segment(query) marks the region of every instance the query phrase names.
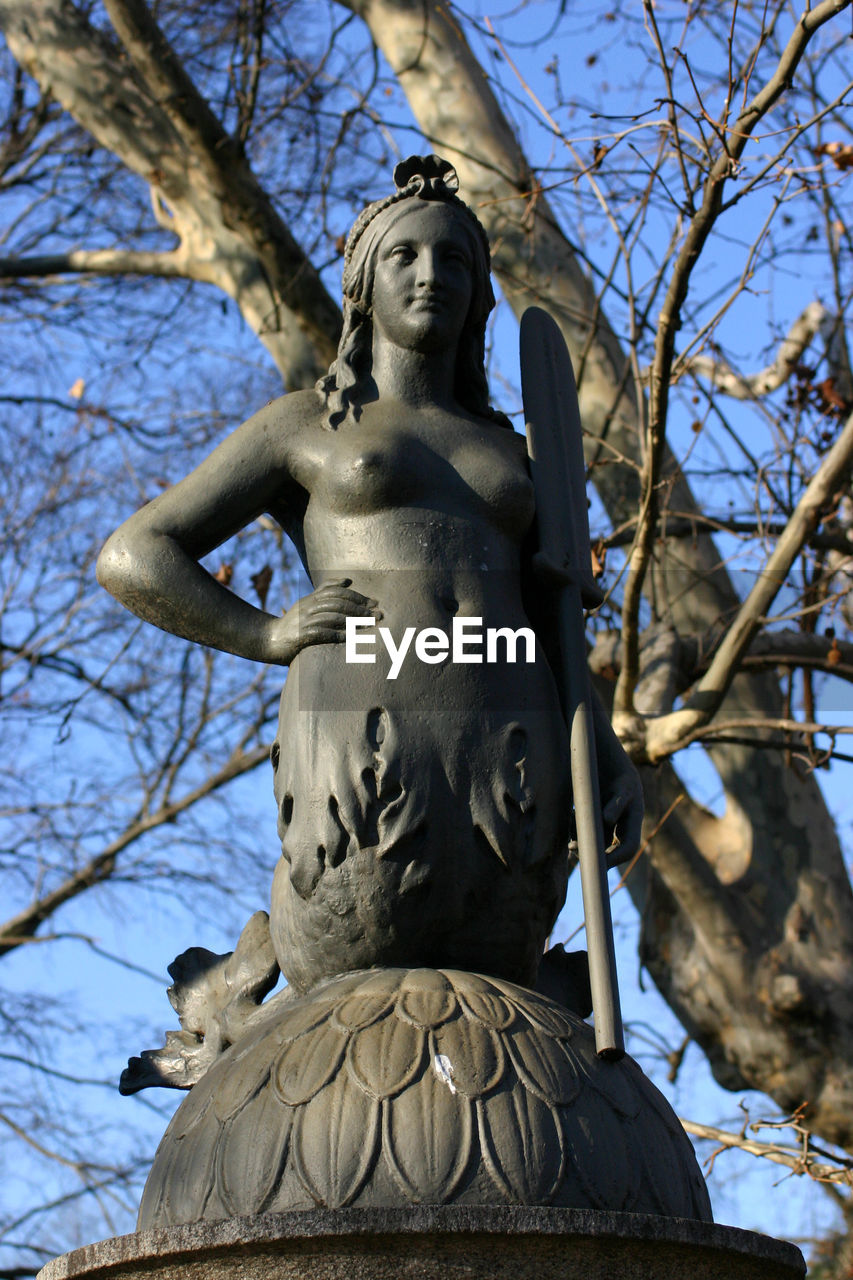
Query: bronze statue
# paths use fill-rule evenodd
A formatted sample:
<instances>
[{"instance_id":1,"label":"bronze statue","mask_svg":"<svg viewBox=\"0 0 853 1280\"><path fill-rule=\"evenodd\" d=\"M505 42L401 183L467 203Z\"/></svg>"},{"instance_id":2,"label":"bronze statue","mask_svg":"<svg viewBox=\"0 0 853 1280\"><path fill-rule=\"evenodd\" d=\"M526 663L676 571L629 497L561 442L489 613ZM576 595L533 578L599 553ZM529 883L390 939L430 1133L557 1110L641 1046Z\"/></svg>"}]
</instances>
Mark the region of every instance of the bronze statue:
<instances>
[{"instance_id":1,"label":"bronze statue","mask_svg":"<svg viewBox=\"0 0 853 1280\"><path fill-rule=\"evenodd\" d=\"M238 429L195 472L137 513L108 540L99 562L100 582L138 615L182 636L256 660L290 666L272 755L282 848L269 918L258 912L226 958L193 948L175 961L170 996L184 1029L168 1033L166 1048L133 1060L123 1086L126 1093L155 1082L191 1089L160 1144L140 1210L140 1229L243 1214L349 1206L549 1204L708 1219L711 1209L692 1149L671 1109L628 1057L597 1055L582 988L561 948L535 986L546 940L562 905L570 866L571 793L568 734L553 672L555 595L565 575L537 550L534 495L524 441L490 405L483 361L486 319L493 305L487 239L475 215L456 197L453 168L436 157L413 157L395 169L396 193L364 210L346 243L343 331L337 360L315 389L277 399ZM262 513L273 515L297 546L315 590L280 617L257 610L211 578L198 560ZM594 713L604 821L627 857L638 843L642 806L637 776L597 705ZM264 1003L279 965L290 986Z\"/></svg>"},{"instance_id":2,"label":"bronze statue","mask_svg":"<svg viewBox=\"0 0 853 1280\"><path fill-rule=\"evenodd\" d=\"M273 888L272 926L277 958L291 985L306 991L320 978L376 964L442 964L498 974L532 986L543 947L565 897L571 805L567 737L548 660L547 589L529 574L534 503L524 441L489 404L483 361L486 320L493 306L487 237L473 213L455 194L455 173L444 160L415 157L397 167L395 194L364 209L348 238L344 276L344 324L337 360L316 389L290 394L267 405L221 445L196 471L131 517L109 540L98 563L99 579L126 607L167 630L250 659L290 666L273 753L282 853ZM266 511L295 542L315 590L280 617L260 611L217 583L197 560ZM467 662L425 662L409 651L401 676L391 681L384 645L375 645L375 663L345 661L346 618L373 618L399 642L408 628L451 630L454 618L480 619L482 630L529 627L528 612L540 624L534 662L510 661L503 639L493 663L471 643ZM636 848L641 814L640 787L604 713L596 714L596 730L605 822L619 828L621 856Z\"/></svg>"}]
</instances>

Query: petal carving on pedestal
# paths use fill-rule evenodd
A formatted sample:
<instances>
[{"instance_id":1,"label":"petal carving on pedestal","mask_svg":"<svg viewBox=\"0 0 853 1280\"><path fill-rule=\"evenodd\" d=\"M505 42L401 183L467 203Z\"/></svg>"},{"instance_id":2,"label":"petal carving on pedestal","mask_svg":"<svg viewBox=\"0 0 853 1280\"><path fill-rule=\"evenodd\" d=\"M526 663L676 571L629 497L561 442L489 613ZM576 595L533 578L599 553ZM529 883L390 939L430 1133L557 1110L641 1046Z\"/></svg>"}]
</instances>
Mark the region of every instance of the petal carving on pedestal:
<instances>
[{"instance_id":1,"label":"petal carving on pedestal","mask_svg":"<svg viewBox=\"0 0 853 1280\"><path fill-rule=\"evenodd\" d=\"M219 1141L216 1159L216 1180L219 1197L230 1216L255 1215L265 1212L277 1189L287 1159L293 1109L280 1102L268 1078L240 1111L236 1112L224 1127Z\"/></svg>"},{"instance_id":2,"label":"petal carving on pedestal","mask_svg":"<svg viewBox=\"0 0 853 1280\"><path fill-rule=\"evenodd\" d=\"M592 1029L548 998L500 979L454 971L386 969L349 973L291 1001L272 1004L262 1021L216 1061L179 1108L157 1152L140 1211L139 1229L224 1217L352 1205L477 1204L550 1205L712 1220L706 1189L688 1139L668 1104L631 1059L605 1063L597 1057Z\"/></svg>"},{"instance_id":3,"label":"petal carving on pedestal","mask_svg":"<svg viewBox=\"0 0 853 1280\"><path fill-rule=\"evenodd\" d=\"M415 1084L384 1106L383 1129L383 1147L385 1158L395 1179L410 1203L445 1203L453 1199L471 1164L473 1127L470 1102L457 1091L445 1073L431 1069Z\"/></svg>"},{"instance_id":4,"label":"petal carving on pedestal","mask_svg":"<svg viewBox=\"0 0 853 1280\"><path fill-rule=\"evenodd\" d=\"M388 971L380 971L367 977L352 995L346 997L335 1006L332 1016L332 1024L345 1031L356 1031L368 1026L377 1021L393 1006L397 996L397 985L390 979Z\"/></svg>"},{"instance_id":5,"label":"petal carving on pedestal","mask_svg":"<svg viewBox=\"0 0 853 1280\"><path fill-rule=\"evenodd\" d=\"M288 1009L287 1016L282 1022L278 1038L283 1043L289 1043L312 1032L314 1028L330 1018L334 1005L331 999L324 1000L316 997L303 997Z\"/></svg>"},{"instance_id":6,"label":"petal carving on pedestal","mask_svg":"<svg viewBox=\"0 0 853 1280\"><path fill-rule=\"evenodd\" d=\"M282 1101L290 1106L297 1106L310 1100L332 1079L342 1062L347 1042L347 1036L327 1022L315 1028L311 1035L305 1035L284 1045L277 1055L273 1071L273 1079L276 1092Z\"/></svg>"},{"instance_id":7,"label":"petal carving on pedestal","mask_svg":"<svg viewBox=\"0 0 853 1280\"><path fill-rule=\"evenodd\" d=\"M575 1184L583 1193L583 1201L599 1209L628 1210L636 1212L654 1212L644 1190L638 1201L639 1173L626 1142L626 1129L618 1115L599 1094L587 1091L578 1105L561 1111L569 1166L569 1185Z\"/></svg>"},{"instance_id":8,"label":"petal carving on pedestal","mask_svg":"<svg viewBox=\"0 0 853 1280\"><path fill-rule=\"evenodd\" d=\"M488 1099L476 1102L482 1154L494 1182L512 1204L550 1205L562 1182L565 1163L562 1128L556 1111L524 1088L518 1087L510 1091L497 1093Z\"/></svg>"},{"instance_id":9,"label":"petal carving on pedestal","mask_svg":"<svg viewBox=\"0 0 853 1280\"><path fill-rule=\"evenodd\" d=\"M353 1034L348 1043L346 1059L348 1069L355 1083L373 1098L380 1100L397 1095L422 1073L427 1043L427 1033L419 1027L398 1017L394 1011L377 1022Z\"/></svg>"},{"instance_id":10,"label":"petal carving on pedestal","mask_svg":"<svg viewBox=\"0 0 853 1280\"><path fill-rule=\"evenodd\" d=\"M530 1027L521 1026L505 1038L509 1055L523 1085L543 1102L564 1105L571 1103L580 1092L581 1082L575 1069L574 1061L566 1053L562 1042Z\"/></svg>"},{"instance_id":11,"label":"petal carving on pedestal","mask_svg":"<svg viewBox=\"0 0 853 1280\"><path fill-rule=\"evenodd\" d=\"M491 982L477 975L450 971L448 975L456 990L460 1005L466 1016L492 1030L500 1031L508 1029L517 1017L516 1009L506 998L499 993Z\"/></svg>"},{"instance_id":12,"label":"petal carving on pedestal","mask_svg":"<svg viewBox=\"0 0 853 1280\"><path fill-rule=\"evenodd\" d=\"M411 1022L415 1026L427 1029L438 1025L453 1015L457 1007L457 999L454 991L444 974L438 970L414 969L405 974L400 985L396 1008L399 1017Z\"/></svg>"},{"instance_id":13,"label":"petal carving on pedestal","mask_svg":"<svg viewBox=\"0 0 853 1280\"><path fill-rule=\"evenodd\" d=\"M471 1022L462 1016L443 1024L430 1033L430 1055L433 1062L437 1056L442 1058L454 1086L459 1093L470 1099L476 1099L498 1086L510 1069L500 1039L488 1029L478 1026L476 1035L472 1033Z\"/></svg>"},{"instance_id":14,"label":"petal carving on pedestal","mask_svg":"<svg viewBox=\"0 0 853 1280\"><path fill-rule=\"evenodd\" d=\"M594 1059L594 1063L599 1069L590 1069L586 1075L589 1084L623 1120L634 1120L647 1103L643 1088L645 1080L633 1060L626 1058L617 1063L609 1063Z\"/></svg>"},{"instance_id":15,"label":"petal carving on pedestal","mask_svg":"<svg viewBox=\"0 0 853 1280\"><path fill-rule=\"evenodd\" d=\"M228 1070L222 1077L213 1095L213 1107L218 1118L223 1124L242 1108L259 1089L269 1087L269 1072L259 1083L256 1059L252 1052L255 1046L254 1039L246 1049L233 1056Z\"/></svg>"},{"instance_id":16,"label":"petal carving on pedestal","mask_svg":"<svg viewBox=\"0 0 853 1280\"><path fill-rule=\"evenodd\" d=\"M140 1206L140 1224L153 1217L165 1226L195 1220L203 1216L205 1206L215 1186L215 1156L221 1128L212 1108L205 1108L204 1123L194 1126L190 1140L183 1140L179 1137L169 1143L172 1132L171 1125L160 1145ZM166 1158L161 1159L161 1150Z\"/></svg>"},{"instance_id":17,"label":"petal carving on pedestal","mask_svg":"<svg viewBox=\"0 0 853 1280\"><path fill-rule=\"evenodd\" d=\"M502 979L495 979L495 985L504 992L526 1020L553 1037L565 1039L571 1039L575 1033L575 1029L566 1012L560 1006L530 990L518 988ZM523 995L523 1005L519 1002ZM582 1022L575 1025L583 1026Z\"/></svg>"},{"instance_id":18,"label":"petal carving on pedestal","mask_svg":"<svg viewBox=\"0 0 853 1280\"><path fill-rule=\"evenodd\" d=\"M306 1189L319 1206L331 1208L343 1207L356 1199L370 1174L375 1160L381 1128L379 1103L353 1084L347 1071L340 1071L324 1089L296 1111L291 1137L291 1147L297 1174Z\"/></svg>"}]
</instances>

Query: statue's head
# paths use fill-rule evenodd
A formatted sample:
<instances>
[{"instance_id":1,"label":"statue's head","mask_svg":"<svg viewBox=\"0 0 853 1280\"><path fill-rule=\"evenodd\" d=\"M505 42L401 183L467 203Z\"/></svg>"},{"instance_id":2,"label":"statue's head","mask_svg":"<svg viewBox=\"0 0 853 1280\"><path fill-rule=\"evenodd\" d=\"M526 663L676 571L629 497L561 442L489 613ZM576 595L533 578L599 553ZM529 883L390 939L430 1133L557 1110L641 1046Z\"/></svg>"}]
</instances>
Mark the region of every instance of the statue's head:
<instances>
[{"instance_id":1,"label":"statue's head","mask_svg":"<svg viewBox=\"0 0 853 1280\"><path fill-rule=\"evenodd\" d=\"M437 202L452 210L469 245L471 266L471 296L468 311L458 342L454 394L461 405L479 416L490 417L508 426L507 418L490 409L484 363L486 322L495 302L490 279L490 255L487 234L472 210L457 195L458 180L452 164L434 155L425 157L413 156L394 167L395 193L364 208L347 238L343 279L343 328L336 359L326 376L317 384L329 407L329 426L337 426L348 416L358 419L361 397L371 373L373 333L372 316L374 282L380 244L403 217Z\"/></svg>"}]
</instances>

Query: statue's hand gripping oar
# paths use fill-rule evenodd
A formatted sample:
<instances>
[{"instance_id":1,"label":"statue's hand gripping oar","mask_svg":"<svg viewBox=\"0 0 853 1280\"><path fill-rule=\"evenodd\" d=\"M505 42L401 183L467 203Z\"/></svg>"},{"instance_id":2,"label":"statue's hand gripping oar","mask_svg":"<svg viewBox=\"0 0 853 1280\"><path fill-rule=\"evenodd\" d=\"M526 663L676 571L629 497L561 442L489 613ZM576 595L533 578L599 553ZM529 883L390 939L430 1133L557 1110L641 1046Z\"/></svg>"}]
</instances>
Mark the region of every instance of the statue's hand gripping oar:
<instances>
[{"instance_id":1,"label":"statue's hand gripping oar","mask_svg":"<svg viewBox=\"0 0 853 1280\"><path fill-rule=\"evenodd\" d=\"M522 316L520 333L522 388L531 471L535 490L539 541L538 567L557 584L559 595L558 617L561 669L556 673L571 743L571 770L597 1050L600 1056L617 1058L625 1054L618 991L592 715L591 692L586 657L583 609L601 602L601 594L592 577L584 461L575 382L568 350L556 322L542 309L532 306Z\"/></svg>"}]
</instances>

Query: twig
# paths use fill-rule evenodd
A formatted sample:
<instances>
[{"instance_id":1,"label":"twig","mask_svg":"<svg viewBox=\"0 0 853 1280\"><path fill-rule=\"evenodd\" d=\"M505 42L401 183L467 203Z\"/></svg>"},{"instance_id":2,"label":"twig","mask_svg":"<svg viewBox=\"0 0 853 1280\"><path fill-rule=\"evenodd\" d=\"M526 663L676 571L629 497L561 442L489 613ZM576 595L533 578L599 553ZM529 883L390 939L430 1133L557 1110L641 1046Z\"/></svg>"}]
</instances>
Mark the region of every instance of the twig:
<instances>
[{"instance_id":1,"label":"twig","mask_svg":"<svg viewBox=\"0 0 853 1280\"><path fill-rule=\"evenodd\" d=\"M691 277L722 208L725 183L731 177L755 127L786 90L815 30L848 6L850 0L825 0L802 14L773 73L759 94L741 111L705 181L701 206L692 218L674 268L661 311L649 386L648 445L643 469L640 514L636 536L630 556L622 609L623 661L614 696L614 722L622 721L626 736L636 736L634 694L639 674L639 610L646 573L652 557L658 513L659 487L666 446L665 432L676 338ZM649 0L644 0L646 11L650 9Z\"/></svg>"},{"instance_id":2,"label":"twig","mask_svg":"<svg viewBox=\"0 0 853 1280\"><path fill-rule=\"evenodd\" d=\"M735 399L752 400L768 394L781 386L788 380L815 334L822 331L830 313L817 301L808 305L793 324L780 346L773 362L755 374L741 374L731 369L724 359L700 354L680 358L673 372L677 379L689 373L707 379L714 388Z\"/></svg>"},{"instance_id":3,"label":"twig","mask_svg":"<svg viewBox=\"0 0 853 1280\"><path fill-rule=\"evenodd\" d=\"M201 798L217 790L226 783L253 770L268 757L268 747L264 744L247 753L237 752L217 771L198 786L177 800L131 822L126 829L99 854L70 876L65 881L0 927L0 955L15 949L29 940L44 921L60 907L90 887L107 879L113 874L118 856L130 845L144 834L174 820Z\"/></svg>"},{"instance_id":4,"label":"twig","mask_svg":"<svg viewBox=\"0 0 853 1280\"><path fill-rule=\"evenodd\" d=\"M804 492L757 581L739 610L710 665L684 708L647 724L646 747L649 760L660 760L689 741L708 724L719 709L738 667L805 542L838 494L853 465L853 415L851 415L835 443L823 459L818 470Z\"/></svg>"},{"instance_id":5,"label":"twig","mask_svg":"<svg viewBox=\"0 0 853 1280\"><path fill-rule=\"evenodd\" d=\"M788 1167L797 1176L807 1175L817 1181L853 1186L853 1170L846 1161L847 1167L824 1163L816 1159L809 1148L808 1141L800 1148L760 1141L746 1137L745 1133L736 1134L716 1127L700 1124L678 1117L687 1134L718 1143L721 1149L740 1149L751 1155ZM718 1152L714 1152L711 1157L712 1162Z\"/></svg>"}]
</instances>

